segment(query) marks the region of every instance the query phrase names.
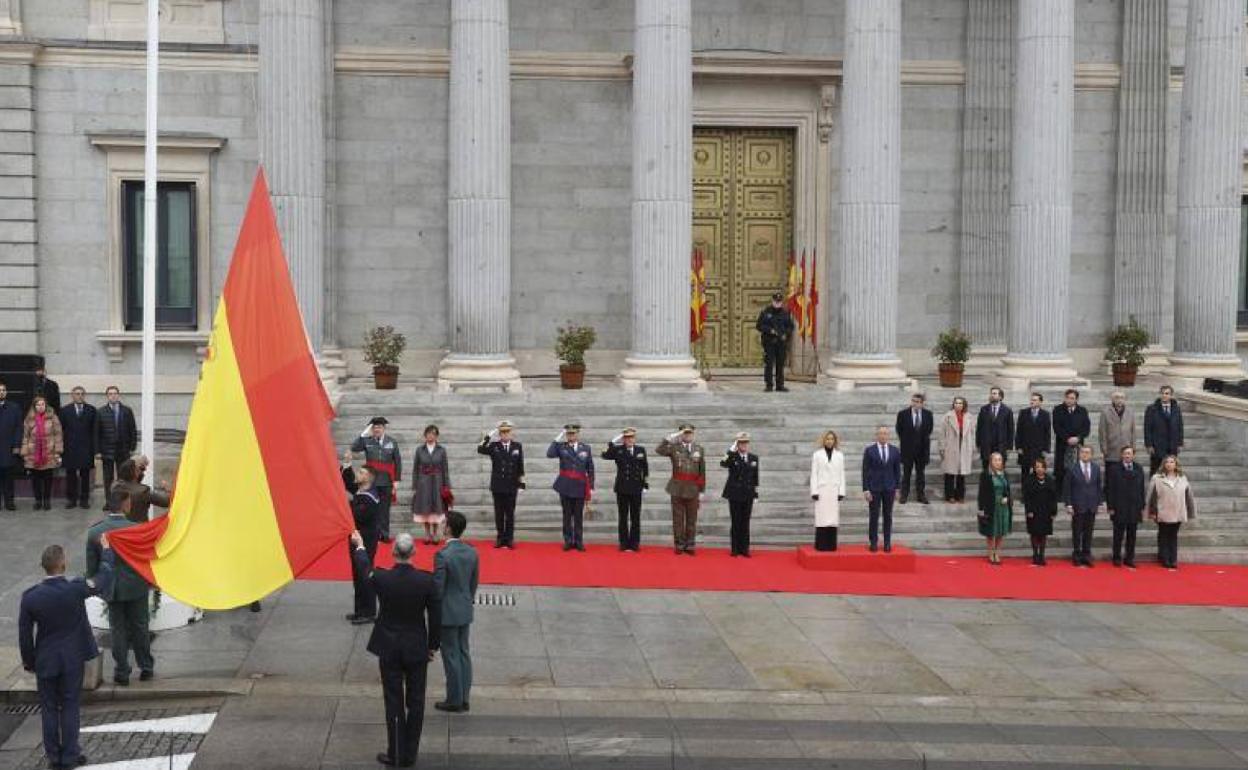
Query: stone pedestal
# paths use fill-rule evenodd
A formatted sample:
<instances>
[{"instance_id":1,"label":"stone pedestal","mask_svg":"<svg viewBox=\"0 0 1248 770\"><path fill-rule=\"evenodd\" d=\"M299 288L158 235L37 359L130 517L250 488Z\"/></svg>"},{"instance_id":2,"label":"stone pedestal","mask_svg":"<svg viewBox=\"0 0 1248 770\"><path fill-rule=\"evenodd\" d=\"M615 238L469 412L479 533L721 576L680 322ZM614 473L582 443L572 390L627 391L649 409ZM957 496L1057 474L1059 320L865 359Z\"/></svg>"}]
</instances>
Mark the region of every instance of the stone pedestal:
<instances>
[{"instance_id":1,"label":"stone pedestal","mask_svg":"<svg viewBox=\"0 0 1248 770\"><path fill-rule=\"evenodd\" d=\"M839 390L860 387L904 387L911 384L896 354L896 330L900 236L901 46L901 0L846 0L846 33L841 112L842 136L840 178L840 213L842 261L842 284L838 346L825 373Z\"/></svg>"},{"instance_id":2,"label":"stone pedestal","mask_svg":"<svg viewBox=\"0 0 1248 770\"><path fill-rule=\"evenodd\" d=\"M618 381L625 390L638 390L653 386L686 389L705 389L706 383L700 376L690 349L690 283L692 234L692 65L690 0L636 0L633 76L632 235L632 347Z\"/></svg>"},{"instance_id":3,"label":"stone pedestal","mask_svg":"<svg viewBox=\"0 0 1248 770\"><path fill-rule=\"evenodd\" d=\"M510 187L510 80L508 0L452 0L450 39L448 219L449 351L438 367L438 391L479 390L519 391L521 387L519 372L510 353Z\"/></svg>"}]
</instances>

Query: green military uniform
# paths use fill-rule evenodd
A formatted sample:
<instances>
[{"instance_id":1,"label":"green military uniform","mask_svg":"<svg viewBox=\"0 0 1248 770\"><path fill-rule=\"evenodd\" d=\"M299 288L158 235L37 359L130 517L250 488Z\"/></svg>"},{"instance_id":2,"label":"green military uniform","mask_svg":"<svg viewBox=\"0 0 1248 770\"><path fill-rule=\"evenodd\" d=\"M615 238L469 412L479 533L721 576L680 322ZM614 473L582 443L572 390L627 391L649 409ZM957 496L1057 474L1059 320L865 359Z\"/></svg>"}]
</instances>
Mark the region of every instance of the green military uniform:
<instances>
[{"instance_id":1,"label":"green military uniform","mask_svg":"<svg viewBox=\"0 0 1248 770\"><path fill-rule=\"evenodd\" d=\"M145 677L150 677L155 668L150 646L149 584L125 560L117 559L112 584L101 596L107 603L114 662L114 681L128 683L130 674L129 651L134 650L136 663ZM123 513L114 512L89 529L86 550L87 578L92 578L98 573L103 551L100 542L101 534L135 525Z\"/></svg>"},{"instance_id":2,"label":"green military uniform","mask_svg":"<svg viewBox=\"0 0 1248 770\"><path fill-rule=\"evenodd\" d=\"M705 454L702 446L692 440L693 426L683 424L680 431L688 436L688 442L681 440L674 442L666 436L656 449L657 454L670 458L673 470L672 475L665 488L671 499L674 545L676 552L693 554L696 544L696 531L699 506L699 495L705 490L706 476Z\"/></svg>"}]
</instances>

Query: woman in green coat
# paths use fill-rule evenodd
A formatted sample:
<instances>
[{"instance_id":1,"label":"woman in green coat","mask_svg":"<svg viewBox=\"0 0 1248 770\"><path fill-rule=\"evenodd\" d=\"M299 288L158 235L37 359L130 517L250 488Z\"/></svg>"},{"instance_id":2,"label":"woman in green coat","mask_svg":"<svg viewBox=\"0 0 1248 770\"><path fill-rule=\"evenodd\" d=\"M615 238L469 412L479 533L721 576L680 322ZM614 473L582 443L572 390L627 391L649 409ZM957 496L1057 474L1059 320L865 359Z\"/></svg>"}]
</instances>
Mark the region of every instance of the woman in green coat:
<instances>
[{"instance_id":1,"label":"woman in green coat","mask_svg":"<svg viewBox=\"0 0 1248 770\"><path fill-rule=\"evenodd\" d=\"M999 551L1004 537L1009 534L1012 528L1012 499L1009 481L1005 471L1003 455L994 452L989 458L989 467L981 476L978 497L978 527L980 534L986 538L989 564L1001 565Z\"/></svg>"}]
</instances>

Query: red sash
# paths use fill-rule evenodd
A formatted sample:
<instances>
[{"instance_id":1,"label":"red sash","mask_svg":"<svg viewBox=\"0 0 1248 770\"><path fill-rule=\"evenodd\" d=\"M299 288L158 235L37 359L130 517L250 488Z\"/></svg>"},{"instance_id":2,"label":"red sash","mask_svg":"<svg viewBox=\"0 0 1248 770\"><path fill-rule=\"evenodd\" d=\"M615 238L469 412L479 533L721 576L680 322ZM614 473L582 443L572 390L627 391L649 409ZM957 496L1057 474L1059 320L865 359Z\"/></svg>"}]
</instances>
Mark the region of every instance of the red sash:
<instances>
[{"instance_id":1,"label":"red sash","mask_svg":"<svg viewBox=\"0 0 1248 770\"><path fill-rule=\"evenodd\" d=\"M378 472L383 472L387 474L391 480L391 502L396 504L398 500L395 485L396 466L392 463L385 463L378 460L366 460L365 466L370 468Z\"/></svg>"},{"instance_id":2,"label":"red sash","mask_svg":"<svg viewBox=\"0 0 1248 770\"><path fill-rule=\"evenodd\" d=\"M703 475L695 473L681 472L675 472L674 470L672 477L675 481L696 482L701 488L705 483L705 479Z\"/></svg>"},{"instance_id":3,"label":"red sash","mask_svg":"<svg viewBox=\"0 0 1248 770\"><path fill-rule=\"evenodd\" d=\"M592 490L587 473L569 469L562 469L558 472L560 477L583 481L585 485L585 498L586 502L590 501L592 497Z\"/></svg>"}]
</instances>

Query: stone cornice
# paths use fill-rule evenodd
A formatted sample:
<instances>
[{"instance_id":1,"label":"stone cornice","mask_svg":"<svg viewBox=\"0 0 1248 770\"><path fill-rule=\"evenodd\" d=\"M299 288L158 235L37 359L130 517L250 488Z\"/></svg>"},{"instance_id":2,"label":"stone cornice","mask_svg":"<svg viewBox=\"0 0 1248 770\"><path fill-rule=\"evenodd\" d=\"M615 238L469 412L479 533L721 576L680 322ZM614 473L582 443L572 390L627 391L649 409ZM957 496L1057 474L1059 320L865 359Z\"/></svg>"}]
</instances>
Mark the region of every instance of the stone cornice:
<instances>
[{"instance_id":1,"label":"stone cornice","mask_svg":"<svg viewBox=\"0 0 1248 770\"><path fill-rule=\"evenodd\" d=\"M159 149L170 150L194 150L208 152L218 150L227 142L227 138L208 134L163 132L158 135L157 145ZM88 139L91 145L104 150L141 148L144 146L144 134L139 131L103 131L87 134Z\"/></svg>"},{"instance_id":2,"label":"stone cornice","mask_svg":"<svg viewBox=\"0 0 1248 770\"><path fill-rule=\"evenodd\" d=\"M37 43L18 39L0 41L0 63L7 64L30 64L34 62L39 54L41 46Z\"/></svg>"}]
</instances>

